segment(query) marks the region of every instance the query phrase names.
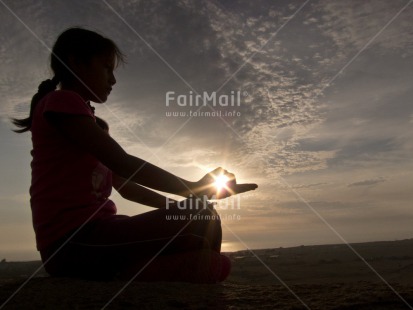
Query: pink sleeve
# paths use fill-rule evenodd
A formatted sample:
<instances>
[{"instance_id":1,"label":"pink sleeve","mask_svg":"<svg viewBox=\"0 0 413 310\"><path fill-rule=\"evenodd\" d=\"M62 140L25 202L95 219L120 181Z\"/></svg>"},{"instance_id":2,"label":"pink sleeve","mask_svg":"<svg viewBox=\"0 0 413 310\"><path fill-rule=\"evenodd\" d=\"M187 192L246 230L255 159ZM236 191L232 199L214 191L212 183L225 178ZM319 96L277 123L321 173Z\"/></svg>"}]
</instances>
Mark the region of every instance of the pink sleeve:
<instances>
[{"instance_id":1,"label":"pink sleeve","mask_svg":"<svg viewBox=\"0 0 413 310\"><path fill-rule=\"evenodd\" d=\"M47 112L52 112L68 114L79 115L84 115L94 117L92 110L90 108L80 95L76 93L71 91L59 90L49 95L46 99L46 101L43 107L42 115Z\"/></svg>"}]
</instances>

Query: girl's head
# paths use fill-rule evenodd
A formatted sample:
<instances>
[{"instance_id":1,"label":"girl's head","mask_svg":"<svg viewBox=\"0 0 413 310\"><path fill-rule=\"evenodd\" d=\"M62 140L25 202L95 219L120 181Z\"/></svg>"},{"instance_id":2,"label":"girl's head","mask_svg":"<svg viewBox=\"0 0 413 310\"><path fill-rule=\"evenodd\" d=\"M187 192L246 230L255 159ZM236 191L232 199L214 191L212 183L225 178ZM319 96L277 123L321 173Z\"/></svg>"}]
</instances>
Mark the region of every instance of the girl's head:
<instances>
[{"instance_id":1,"label":"girl's head","mask_svg":"<svg viewBox=\"0 0 413 310\"><path fill-rule=\"evenodd\" d=\"M113 84L117 83L113 75L114 68L120 63L124 62L124 56L113 41L95 32L80 28L71 28L62 33L58 38L53 48L51 59L51 67L57 79L61 84L63 88L75 88L83 96L85 100L90 100L96 102L105 102Z\"/></svg>"},{"instance_id":2,"label":"girl's head","mask_svg":"<svg viewBox=\"0 0 413 310\"><path fill-rule=\"evenodd\" d=\"M70 28L63 32L58 38L54 44L50 61L51 68L54 74L52 79L44 81L39 85L38 92L34 95L32 99L29 117L24 119L13 119L13 123L20 128L15 132L24 132L30 130L34 110L38 102L48 93L56 89L59 83L63 89L70 89L78 92L86 101L90 100L96 102L105 102L113 85L117 82L113 75L113 70L119 64L124 62L124 55L113 41L95 32L81 28Z\"/></svg>"}]
</instances>

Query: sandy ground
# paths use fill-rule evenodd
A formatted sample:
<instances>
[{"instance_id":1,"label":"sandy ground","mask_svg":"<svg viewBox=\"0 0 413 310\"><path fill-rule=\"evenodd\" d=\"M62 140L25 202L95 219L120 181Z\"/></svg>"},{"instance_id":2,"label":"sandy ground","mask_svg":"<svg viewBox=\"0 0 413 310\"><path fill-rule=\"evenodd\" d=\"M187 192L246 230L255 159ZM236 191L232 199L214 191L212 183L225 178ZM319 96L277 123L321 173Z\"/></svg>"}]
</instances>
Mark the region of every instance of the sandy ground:
<instances>
[{"instance_id":1,"label":"sandy ground","mask_svg":"<svg viewBox=\"0 0 413 310\"><path fill-rule=\"evenodd\" d=\"M185 309L413 309L413 240L400 241L357 244L352 245L365 261L360 258L345 245L311 246L262 250L253 251L257 257L247 251L228 253L233 262L233 270L230 277L224 283L213 285L198 285L183 283L132 283L125 287L126 281L99 282L65 278L59 279L47 277L43 271L25 284L1 309ZM28 279L40 262L27 262L25 263L0 263L0 306Z\"/></svg>"}]
</instances>

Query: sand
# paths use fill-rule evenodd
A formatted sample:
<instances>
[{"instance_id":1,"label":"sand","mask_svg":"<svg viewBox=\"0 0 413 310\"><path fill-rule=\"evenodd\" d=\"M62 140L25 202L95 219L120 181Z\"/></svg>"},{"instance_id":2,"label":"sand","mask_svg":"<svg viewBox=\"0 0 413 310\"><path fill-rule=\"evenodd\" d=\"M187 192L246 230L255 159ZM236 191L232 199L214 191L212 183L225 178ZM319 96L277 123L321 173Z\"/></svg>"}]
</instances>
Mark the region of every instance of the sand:
<instances>
[{"instance_id":1,"label":"sand","mask_svg":"<svg viewBox=\"0 0 413 310\"><path fill-rule=\"evenodd\" d=\"M103 309L106 305L108 309L413 309L413 239L400 241L353 244L352 247L364 258L365 262L345 245L307 246L302 247L255 250L254 255L247 251L228 253L233 263L233 269L229 278L223 283L211 285L199 285L184 283L132 283L125 287L126 281L102 282L63 278L50 278L42 271L24 285L22 289L5 305L3 309ZM28 278L41 263L29 262L22 263L2 262L0 266L0 304L4 303Z\"/></svg>"}]
</instances>

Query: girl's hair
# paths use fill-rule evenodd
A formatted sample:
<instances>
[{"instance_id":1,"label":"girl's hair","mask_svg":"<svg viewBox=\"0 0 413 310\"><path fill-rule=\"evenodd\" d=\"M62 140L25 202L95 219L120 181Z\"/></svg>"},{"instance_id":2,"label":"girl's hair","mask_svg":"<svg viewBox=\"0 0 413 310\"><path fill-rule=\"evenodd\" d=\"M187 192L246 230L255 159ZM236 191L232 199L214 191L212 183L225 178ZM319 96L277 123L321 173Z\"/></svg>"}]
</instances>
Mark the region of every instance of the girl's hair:
<instances>
[{"instance_id":1,"label":"girl's hair","mask_svg":"<svg viewBox=\"0 0 413 310\"><path fill-rule=\"evenodd\" d=\"M69 66L70 61L87 64L93 57L107 54L111 54L115 56L116 66L125 62L125 56L113 41L95 32L81 28L69 28L60 35L54 44L50 60L50 65L55 77L51 79L45 80L39 85L37 93L33 97L31 101L30 112L28 118L18 119L12 119L13 124L20 129L13 130L18 133L29 131L31 127L34 110L39 101L47 94L55 90L59 83L65 84L69 84L77 78Z\"/></svg>"}]
</instances>

